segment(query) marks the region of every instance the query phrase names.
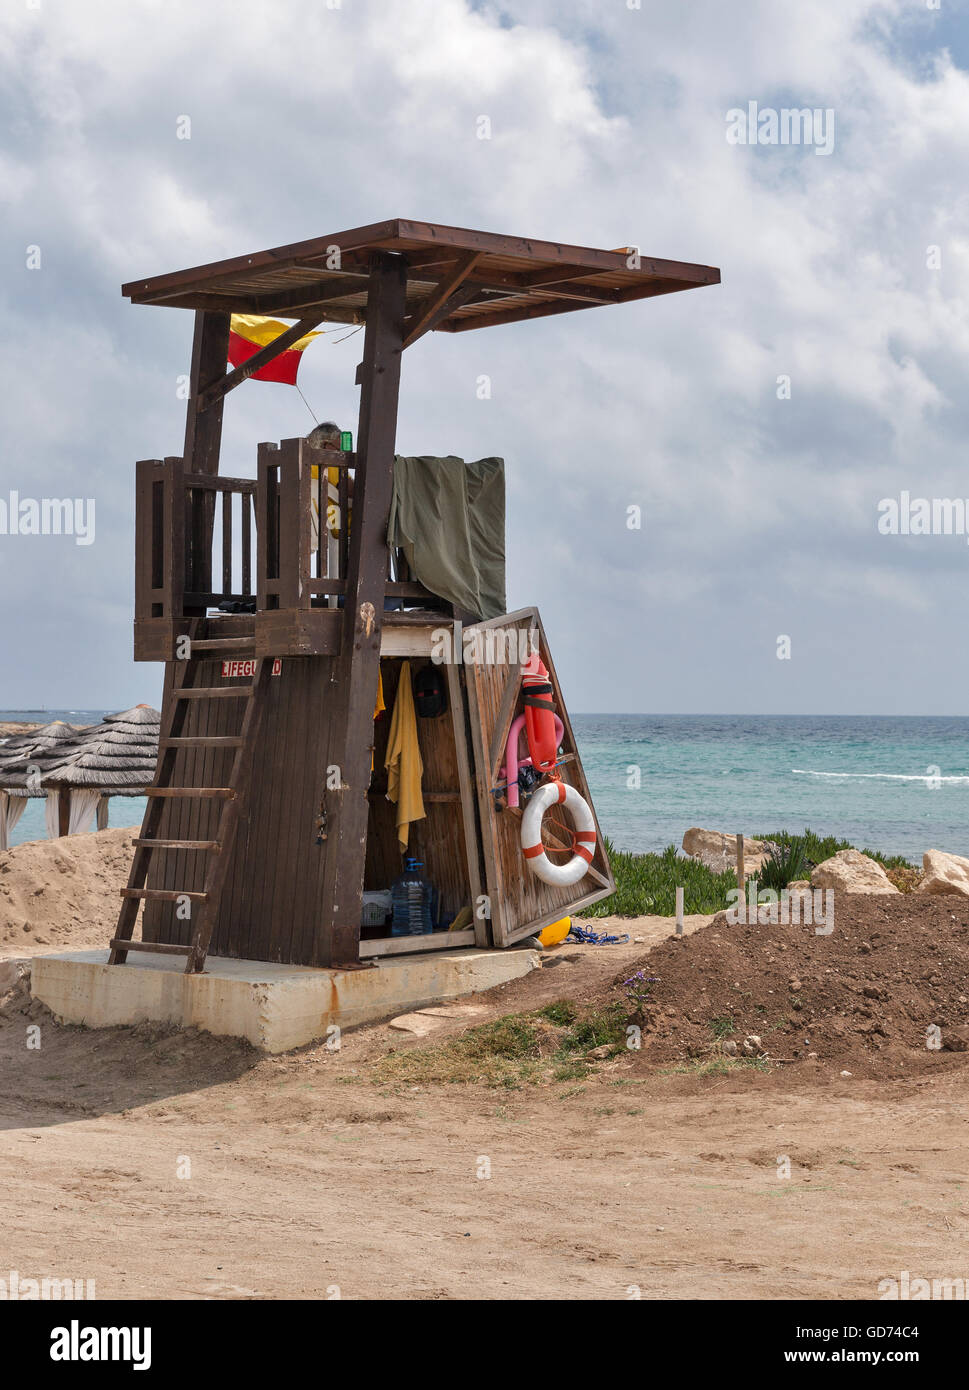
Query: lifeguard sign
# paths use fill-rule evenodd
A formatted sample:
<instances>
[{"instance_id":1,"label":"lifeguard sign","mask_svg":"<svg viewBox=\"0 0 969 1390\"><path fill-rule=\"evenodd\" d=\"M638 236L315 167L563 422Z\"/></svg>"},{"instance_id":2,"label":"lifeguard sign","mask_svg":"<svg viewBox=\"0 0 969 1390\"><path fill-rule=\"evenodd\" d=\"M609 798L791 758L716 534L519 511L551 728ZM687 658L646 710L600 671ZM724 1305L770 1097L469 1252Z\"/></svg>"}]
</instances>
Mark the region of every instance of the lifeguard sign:
<instances>
[{"instance_id":1,"label":"lifeguard sign","mask_svg":"<svg viewBox=\"0 0 969 1390\"><path fill-rule=\"evenodd\" d=\"M254 678L257 674L257 661L253 659L222 660L221 673L223 678ZM275 658L272 663L272 676L280 676L282 668L282 663L280 658Z\"/></svg>"},{"instance_id":2,"label":"lifeguard sign","mask_svg":"<svg viewBox=\"0 0 969 1390\"><path fill-rule=\"evenodd\" d=\"M509 805L502 778L522 690L521 661L446 664L448 714L420 721L426 818L411 824L412 845L439 893L444 926L456 918L466 925L417 937L360 936L362 892L388 886L401 869L397 830L381 777L389 720L373 720L379 680L389 708L410 661L430 661L434 634L459 624L506 629L512 652L534 631L562 729L556 772L589 803L589 791L540 618L534 607L479 623L421 584L387 542L402 354L430 332L456 333L655 297L720 282L719 271L709 266L398 219L129 283L122 290L131 302L189 309L196 315L183 456L137 464L135 659L167 662L160 756L109 959L120 965L132 949L185 955L187 971L202 971L209 947L221 955L324 966L353 966L376 954L467 945L504 946L611 892L614 885L599 833L585 877L566 887L543 882L522 861L520 809ZM364 325L356 453L315 450L300 438L259 445L256 478L225 477L218 473L223 409L227 394L323 321ZM338 545L311 544L312 468L336 468L339 516L349 516L349 473L354 475L351 523L339 527ZM233 370L226 371L231 314L295 317L294 325ZM219 684L223 663L245 663L231 684ZM546 852L572 851L542 827ZM133 936L142 902L142 939Z\"/></svg>"}]
</instances>

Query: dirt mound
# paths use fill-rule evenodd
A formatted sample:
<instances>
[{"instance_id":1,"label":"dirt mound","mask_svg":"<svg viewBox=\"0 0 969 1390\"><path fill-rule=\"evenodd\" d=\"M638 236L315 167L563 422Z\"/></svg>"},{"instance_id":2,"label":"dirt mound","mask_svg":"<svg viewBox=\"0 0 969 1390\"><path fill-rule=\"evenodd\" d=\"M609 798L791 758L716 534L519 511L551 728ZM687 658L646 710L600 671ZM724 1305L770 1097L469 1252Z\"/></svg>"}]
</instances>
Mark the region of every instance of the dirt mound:
<instances>
[{"instance_id":1,"label":"dirt mound","mask_svg":"<svg viewBox=\"0 0 969 1390\"><path fill-rule=\"evenodd\" d=\"M39 950L89 949L106 946L116 922L120 900L118 892L127 880L132 855L131 842L134 831L128 827L47 840L27 842L0 853L0 956L27 956Z\"/></svg>"},{"instance_id":2,"label":"dirt mound","mask_svg":"<svg viewBox=\"0 0 969 1390\"><path fill-rule=\"evenodd\" d=\"M899 1060L937 1064L941 1054L964 1050L969 1029L969 901L960 897L937 898L840 895L832 935L816 935L813 927L764 924L729 924L724 913L689 937L668 940L615 980L608 997L629 1002L633 1021L642 1025L643 1058L650 1063L733 1055L745 1058L744 1039L754 1034L761 1039L761 1050L775 1060L863 1062Z\"/></svg>"}]
</instances>

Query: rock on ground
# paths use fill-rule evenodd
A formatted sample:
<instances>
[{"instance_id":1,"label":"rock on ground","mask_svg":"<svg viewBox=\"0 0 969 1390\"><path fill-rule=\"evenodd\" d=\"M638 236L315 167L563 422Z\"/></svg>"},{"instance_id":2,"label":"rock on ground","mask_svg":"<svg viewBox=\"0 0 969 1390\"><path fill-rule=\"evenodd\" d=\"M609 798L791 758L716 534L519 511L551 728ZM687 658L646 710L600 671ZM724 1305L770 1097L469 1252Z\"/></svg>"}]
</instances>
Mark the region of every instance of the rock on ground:
<instances>
[{"instance_id":1,"label":"rock on ground","mask_svg":"<svg viewBox=\"0 0 969 1390\"><path fill-rule=\"evenodd\" d=\"M929 893L943 895L958 894L969 897L969 859L937 850L930 850L925 852L923 859L924 878L916 890L921 893Z\"/></svg>"},{"instance_id":2,"label":"rock on ground","mask_svg":"<svg viewBox=\"0 0 969 1390\"><path fill-rule=\"evenodd\" d=\"M816 888L828 888L849 893L898 894L899 890L891 883L881 865L876 861L854 849L845 849L818 865L811 874L811 885Z\"/></svg>"},{"instance_id":3,"label":"rock on ground","mask_svg":"<svg viewBox=\"0 0 969 1390\"><path fill-rule=\"evenodd\" d=\"M736 867L736 835L692 827L685 833L682 843L683 852L696 859L714 872L722 872ZM766 848L763 841L744 836L745 871L749 874L758 871L766 856Z\"/></svg>"}]
</instances>

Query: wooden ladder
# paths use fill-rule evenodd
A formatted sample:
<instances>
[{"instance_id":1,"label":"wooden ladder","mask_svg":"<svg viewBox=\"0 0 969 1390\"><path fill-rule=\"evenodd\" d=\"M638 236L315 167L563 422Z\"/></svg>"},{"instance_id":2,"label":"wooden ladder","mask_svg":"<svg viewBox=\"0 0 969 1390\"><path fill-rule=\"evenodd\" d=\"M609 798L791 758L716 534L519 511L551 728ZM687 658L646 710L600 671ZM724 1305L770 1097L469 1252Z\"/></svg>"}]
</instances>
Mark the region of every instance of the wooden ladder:
<instances>
[{"instance_id":1,"label":"wooden ladder","mask_svg":"<svg viewBox=\"0 0 969 1390\"><path fill-rule=\"evenodd\" d=\"M129 950L187 956L185 974L202 972L225 883L235 835L248 801L253 745L260 726L272 661L257 658L251 684L198 688L188 679L198 668L198 662L226 652L255 651L255 638L195 639L191 628L191 656L176 663L166 722L160 741L155 781L146 791L148 801L140 836L132 841L135 849L127 886L120 890L123 900L108 964L125 964ZM165 800L177 797L223 800L215 840L186 840L157 838ZM189 945L132 940L141 902L153 900L192 903L193 937ZM145 887L153 854L180 850L204 853L210 856L201 891ZM235 748L227 787L181 786L173 781L178 751L187 748ZM245 698L246 703L238 735L182 735L190 702Z\"/></svg>"}]
</instances>

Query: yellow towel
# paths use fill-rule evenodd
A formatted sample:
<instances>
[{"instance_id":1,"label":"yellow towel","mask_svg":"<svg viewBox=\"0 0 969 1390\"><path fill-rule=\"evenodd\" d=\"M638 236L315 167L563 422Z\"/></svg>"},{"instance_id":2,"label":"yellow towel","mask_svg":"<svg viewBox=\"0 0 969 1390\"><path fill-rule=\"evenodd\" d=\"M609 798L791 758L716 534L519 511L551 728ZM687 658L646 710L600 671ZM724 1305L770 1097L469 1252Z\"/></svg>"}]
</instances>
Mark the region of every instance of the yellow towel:
<instances>
[{"instance_id":1,"label":"yellow towel","mask_svg":"<svg viewBox=\"0 0 969 1390\"><path fill-rule=\"evenodd\" d=\"M384 713L386 708L383 693L382 674L378 664L378 684L374 712L374 722L379 716ZM374 757L372 752L371 767L371 773L373 773L374 767Z\"/></svg>"},{"instance_id":2,"label":"yellow towel","mask_svg":"<svg viewBox=\"0 0 969 1390\"><path fill-rule=\"evenodd\" d=\"M419 748L409 662L403 661L392 717L385 763L388 774L387 798L398 805L396 821L401 852L407 849L410 823L425 817L421 788L423 765Z\"/></svg>"}]
</instances>

